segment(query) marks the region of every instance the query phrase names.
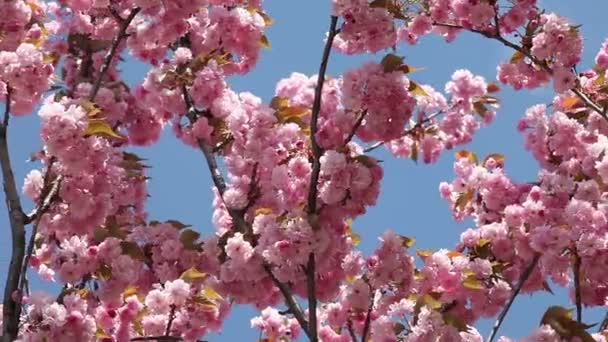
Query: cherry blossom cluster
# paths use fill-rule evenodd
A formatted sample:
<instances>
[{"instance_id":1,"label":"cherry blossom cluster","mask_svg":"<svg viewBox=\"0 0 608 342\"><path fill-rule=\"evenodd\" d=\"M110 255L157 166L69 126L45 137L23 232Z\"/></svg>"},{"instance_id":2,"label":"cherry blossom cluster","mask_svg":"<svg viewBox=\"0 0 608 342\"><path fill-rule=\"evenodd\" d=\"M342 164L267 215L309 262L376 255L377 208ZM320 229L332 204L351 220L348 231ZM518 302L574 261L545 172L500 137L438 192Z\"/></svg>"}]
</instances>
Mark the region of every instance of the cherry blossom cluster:
<instances>
[{"instance_id":1,"label":"cherry blossom cluster","mask_svg":"<svg viewBox=\"0 0 608 342\"><path fill-rule=\"evenodd\" d=\"M262 48L271 46L265 31L272 22L258 0L64 0L57 2L13 0L0 3L0 98L13 115L25 115L39 105L43 149L32 156L43 165L27 175L21 191L37 206L27 221L33 226L32 255L25 260L45 280L65 284L58 296L50 296L19 287L10 295L24 308L16 338L21 341L128 341L134 338L196 341L211 331L219 331L233 304L253 305L261 311L250 323L270 341L292 341L315 331L321 341L482 341L482 335L473 327L480 319L496 317L517 292L551 291L549 283L570 288L572 301L579 306L606 306L608 279L602 267L608 260L608 207L605 194L608 181L608 137L606 74L608 67L608 40L596 55L594 68L577 75L572 71L581 58L583 40L577 27L561 16L540 10L534 0L517 0L500 7L497 1L441 0L331 0L332 26L326 46L347 54L376 53L402 42L414 44L433 31L452 41L459 32L471 31L515 49L512 58L498 67L497 80L518 89L537 87L552 80L557 95L552 104L531 106L517 126L541 168L536 180L526 183L511 180L504 171L505 157L494 153L480 160L472 151L456 152L455 179L438 187L457 220L472 218L475 226L465 231L455 249L413 251L414 239L389 231L380 236L380 246L368 257L355 249L360 241L352 222L377 203L383 172L380 162L367 153L383 144L395 156L435 163L442 152L470 142L483 124L490 124L496 114L498 86L464 69L455 71L442 93L415 81L414 68L393 52L384 54L335 77L294 73L278 82L274 97L266 101L250 93L231 90L228 77L249 73L257 63ZM176 220L156 222L146 213L147 163L128 147L154 145L167 125L186 144L202 151L214 181L213 222L216 232L204 238L193 228ZM562 307L550 307L527 341L560 340L606 341L605 335L587 333L587 326ZM122 80L119 57L127 53L151 66L143 81L132 89ZM302 310L292 302L302 297L320 303L316 310ZM305 323L318 317L315 330ZM283 312L276 307L283 302L289 307Z\"/></svg>"}]
</instances>

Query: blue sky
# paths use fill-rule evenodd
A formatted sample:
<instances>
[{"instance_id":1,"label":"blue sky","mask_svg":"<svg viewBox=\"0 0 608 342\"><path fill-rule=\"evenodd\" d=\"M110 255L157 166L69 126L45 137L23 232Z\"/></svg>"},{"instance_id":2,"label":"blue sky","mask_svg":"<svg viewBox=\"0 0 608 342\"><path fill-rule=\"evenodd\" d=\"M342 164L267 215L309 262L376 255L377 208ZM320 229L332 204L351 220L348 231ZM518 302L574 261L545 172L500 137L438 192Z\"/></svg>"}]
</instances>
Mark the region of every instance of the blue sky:
<instances>
[{"instance_id":1,"label":"blue sky","mask_svg":"<svg viewBox=\"0 0 608 342\"><path fill-rule=\"evenodd\" d=\"M430 166L393 158L382 150L375 155L384 161L385 175L378 205L354 222L354 229L363 237L361 248L368 254L377 246L377 237L385 230L392 229L404 235L416 237L416 248L433 249L453 247L468 224L454 222L447 205L438 195L439 182L452 180L453 152L445 153L438 163ZM292 0L265 0L265 9L276 21L267 33L273 48L264 51L258 67L248 75L230 80L237 91L250 91L266 100L272 98L277 81L296 71L311 75L317 72L325 35L329 22L329 0L296 1ZM152 220L176 219L192 224L205 234L214 231L211 222L211 181L200 152L184 145L174 138L170 130L165 130L160 142L151 148L136 150L152 164L148 209ZM424 37L417 46L398 45L398 54L405 56L408 64L425 69L412 75L413 79L441 90L456 69L467 68L489 80L495 80L497 64L511 55L511 51L495 42L482 39L472 34L463 33L451 45L436 37ZM523 150L523 137L516 132L515 125L528 106L552 100L552 88L543 88L530 92L516 92L504 87L499 94L502 106L493 125L480 131L468 148L483 156L495 152L505 153L507 174L520 181L529 181L535 178L537 165L530 155ZM577 24L582 24L586 56L579 70L591 66L597 49L608 34L605 18L608 8L608 2L595 0L566 1L546 0L540 2L542 7L569 17ZM500 333L516 337L524 336L536 326L548 305L565 304L566 292L555 288L555 296L548 294L525 295L517 299ZM26 162L31 152L40 149L38 116L33 115L23 118L13 118L9 131L11 154L16 178L20 183L29 170L35 166ZM258 313L251 307L239 307L234 309L222 332L208 337L210 341L254 341L259 333L250 328L249 319ZM383 52L368 56L347 56L334 53L330 61L328 73L335 76L368 60L381 60ZM9 227L5 207L0 210L0 220L4 238L0 239L0 269L7 269L10 255ZM146 70L144 65L130 61L123 68L128 84L140 83ZM585 310L584 317L587 322L599 322L601 312ZM481 322L478 327L484 336L488 332L491 322ZM52 285L36 282L33 288L55 290ZM0 281L3 288L5 275L1 270ZM31 209L31 203L25 203L26 210Z\"/></svg>"}]
</instances>

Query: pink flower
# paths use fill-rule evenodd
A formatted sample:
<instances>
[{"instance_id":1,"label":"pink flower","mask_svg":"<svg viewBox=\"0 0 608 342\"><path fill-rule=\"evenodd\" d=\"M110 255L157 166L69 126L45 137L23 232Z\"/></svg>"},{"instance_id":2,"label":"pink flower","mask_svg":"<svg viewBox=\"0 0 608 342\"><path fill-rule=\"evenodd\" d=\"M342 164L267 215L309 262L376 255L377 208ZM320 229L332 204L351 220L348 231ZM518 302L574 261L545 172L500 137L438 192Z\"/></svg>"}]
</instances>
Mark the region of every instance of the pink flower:
<instances>
[{"instance_id":1,"label":"pink flower","mask_svg":"<svg viewBox=\"0 0 608 342\"><path fill-rule=\"evenodd\" d=\"M164 292L169 298L170 303L174 304L178 306L183 305L188 297L190 296L190 285L181 279L177 279L173 281L166 282Z\"/></svg>"}]
</instances>

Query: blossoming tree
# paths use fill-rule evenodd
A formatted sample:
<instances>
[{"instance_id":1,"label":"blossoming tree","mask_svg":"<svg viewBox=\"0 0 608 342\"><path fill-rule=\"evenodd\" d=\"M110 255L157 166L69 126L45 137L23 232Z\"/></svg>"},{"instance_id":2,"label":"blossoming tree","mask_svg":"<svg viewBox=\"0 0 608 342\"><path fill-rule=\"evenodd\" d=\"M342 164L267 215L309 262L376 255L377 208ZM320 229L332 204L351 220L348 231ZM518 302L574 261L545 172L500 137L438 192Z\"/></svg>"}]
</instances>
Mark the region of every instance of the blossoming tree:
<instances>
[{"instance_id":1,"label":"blossoming tree","mask_svg":"<svg viewBox=\"0 0 608 342\"><path fill-rule=\"evenodd\" d=\"M577 27L558 14L545 12L532 0L334 0L318 74L311 77L296 73L276 84L276 96L267 104L251 93L235 93L226 79L250 72L269 41L263 31L273 22L258 0L12 0L0 2L0 98L5 108L0 128L0 157L13 251L5 285L1 319L3 341L200 341L209 332L219 330L233 305L254 305L261 313L250 322L269 341L289 341L303 338L313 341L484 341L474 326L480 318L496 319L485 341L493 341L517 294L547 290L549 281L570 289L575 312L559 306L549 307L527 341L607 341L608 319L593 328L582 320L583 307L605 306L608 293L608 155L608 82L608 42L599 48L593 70L577 71L583 40ZM376 202L383 174L381 164L368 153L382 147L396 156L432 163L444 152L469 142L480 127L491 123L498 106L498 85L466 70L456 70L441 92L408 77L415 69L394 51L399 42L415 44L421 35L441 34L448 42L467 30L514 50L511 58L498 66L497 80L516 89L533 89L552 81L555 101L530 107L518 126L541 169L535 182L519 184L504 173L504 157L498 153L481 158L466 150L456 152L455 180L440 185L440 192L459 221L471 217L477 227L464 231L459 245L437 251L413 250L413 239L386 231L373 255L365 256L355 248L359 240L350 223ZM129 147L153 145L167 125L184 144L200 150L214 183L214 235L202 236L178 219L158 223L146 210L147 187L146 164ZM34 156L44 166L27 174L22 192L37 205L30 213L23 209L7 146L10 117L30 114L38 106L44 148ZM327 76L327 68L332 51L347 54L376 53L377 57L341 75ZM131 89L121 78L119 69L124 53L151 65L141 84ZM28 271L64 285L57 294L30 293Z\"/></svg>"}]
</instances>

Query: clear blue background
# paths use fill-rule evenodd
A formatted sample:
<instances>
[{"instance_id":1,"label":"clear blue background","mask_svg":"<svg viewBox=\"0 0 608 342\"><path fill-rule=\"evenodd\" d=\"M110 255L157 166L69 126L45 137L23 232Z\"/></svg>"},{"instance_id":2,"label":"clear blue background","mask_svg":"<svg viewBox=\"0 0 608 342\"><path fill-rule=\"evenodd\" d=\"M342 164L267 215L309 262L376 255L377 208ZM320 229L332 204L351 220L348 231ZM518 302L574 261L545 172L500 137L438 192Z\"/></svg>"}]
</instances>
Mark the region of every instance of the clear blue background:
<instances>
[{"instance_id":1,"label":"clear blue background","mask_svg":"<svg viewBox=\"0 0 608 342\"><path fill-rule=\"evenodd\" d=\"M429 249L452 248L469 223L456 223L452 218L447 205L438 195L438 183L452 180L453 152L445 153L438 163L430 166L393 158L383 150L375 154L384 161L385 173L379 204L354 222L354 228L363 238L361 248L368 254L377 246L377 237L388 228L403 234L416 237L416 248ZM311 75L317 72L325 36L329 23L329 0L296 1L292 0L267 0L264 7L276 22L267 32L273 48L264 51L258 67L246 76L232 79L231 84L237 91L250 91L267 101L273 96L276 82L296 71ZM211 182L201 152L181 144L167 128L158 144L148 149L137 149L138 153L149 160L151 181L148 208L151 220L177 219L194 225L206 235L214 232L211 222ZM496 78L496 66L511 56L512 51L496 42L463 32L451 45L436 36L424 37L417 46L398 45L398 54L405 56L408 64L426 69L411 75L417 82L430 84L440 91L456 69L467 68L491 81ZM507 156L506 167L508 174L518 181L531 181L536 177L537 164L523 148L523 140L514 127L527 107L537 103L548 102L553 98L552 87L545 87L529 92L515 92L503 86L501 93L502 106L493 125L480 131L468 148L483 156L497 151ZM606 20L608 2L599 0L564 1L540 0L540 6L571 18L574 23L581 24L585 47L584 61L579 67L579 71L592 66L594 55L608 34ZM566 304L566 291L554 287L555 295L545 294L518 297L500 332L513 337L523 337L536 327L547 305ZM25 176L35 165L26 162L31 152L41 149L38 118L36 114L23 118L12 118L9 133L12 161L19 189ZM211 341L254 341L260 334L251 328L249 320L258 313L252 307L235 307L222 332L206 337ZM0 212L0 283L3 289L10 256L10 231L6 211L4 207ZM368 59L381 60L383 52L373 56L345 56L333 52L327 73L336 76ZM134 85L141 81L147 69L145 65L130 61L122 69L129 84ZM584 317L586 322L599 322L603 314L600 310L585 310ZM33 288L57 291L57 286L35 280ZM477 326L485 336L492 322L484 321ZM31 209L32 203L24 202L25 210Z\"/></svg>"}]
</instances>

